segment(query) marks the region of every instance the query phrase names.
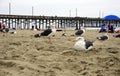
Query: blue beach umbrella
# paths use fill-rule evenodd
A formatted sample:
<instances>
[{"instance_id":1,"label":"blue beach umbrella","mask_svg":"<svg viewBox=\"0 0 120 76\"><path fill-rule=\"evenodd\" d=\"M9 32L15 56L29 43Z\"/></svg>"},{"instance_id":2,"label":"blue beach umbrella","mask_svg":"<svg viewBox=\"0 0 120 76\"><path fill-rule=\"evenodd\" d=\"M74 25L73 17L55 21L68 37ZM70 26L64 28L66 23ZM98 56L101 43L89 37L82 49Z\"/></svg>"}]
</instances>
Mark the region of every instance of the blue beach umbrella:
<instances>
[{"instance_id":1,"label":"blue beach umbrella","mask_svg":"<svg viewBox=\"0 0 120 76\"><path fill-rule=\"evenodd\" d=\"M118 16L114 15L108 15L104 17L103 20L120 20L120 18Z\"/></svg>"}]
</instances>

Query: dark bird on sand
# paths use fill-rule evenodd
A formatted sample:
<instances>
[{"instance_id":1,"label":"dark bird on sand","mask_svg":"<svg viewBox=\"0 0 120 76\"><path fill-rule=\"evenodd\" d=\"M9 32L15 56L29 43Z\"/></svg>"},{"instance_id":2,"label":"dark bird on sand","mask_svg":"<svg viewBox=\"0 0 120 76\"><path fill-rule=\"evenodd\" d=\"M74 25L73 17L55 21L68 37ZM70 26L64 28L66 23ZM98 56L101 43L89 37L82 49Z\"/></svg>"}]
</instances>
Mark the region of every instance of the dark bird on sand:
<instances>
[{"instance_id":1,"label":"dark bird on sand","mask_svg":"<svg viewBox=\"0 0 120 76\"><path fill-rule=\"evenodd\" d=\"M75 32L76 37L77 36L80 36L84 34L86 32L84 31L86 30L82 29Z\"/></svg>"},{"instance_id":2,"label":"dark bird on sand","mask_svg":"<svg viewBox=\"0 0 120 76\"><path fill-rule=\"evenodd\" d=\"M78 30L72 35L70 36L82 36L85 32L85 31L84 27L80 27L82 28Z\"/></svg>"},{"instance_id":3,"label":"dark bird on sand","mask_svg":"<svg viewBox=\"0 0 120 76\"><path fill-rule=\"evenodd\" d=\"M96 38L99 40L104 41L109 39L109 37L106 32L105 34Z\"/></svg>"},{"instance_id":4,"label":"dark bird on sand","mask_svg":"<svg viewBox=\"0 0 120 76\"><path fill-rule=\"evenodd\" d=\"M54 36L55 36L56 31L55 24L52 24L49 29L47 29L40 33L33 35L35 38L38 38L42 36L45 36L49 38L49 43L51 43L51 38L49 37Z\"/></svg>"},{"instance_id":5,"label":"dark bird on sand","mask_svg":"<svg viewBox=\"0 0 120 76\"><path fill-rule=\"evenodd\" d=\"M40 33L33 35L33 36L37 38L37 37L46 36L51 37L49 36L54 36L56 31L55 25L53 24L52 26L51 24L51 28L47 29Z\"/></svg>"},{"instance_id":6,"label":"dark bird on sand","mask_svg":"<svg viewBox=\"0 0 120 76\"><path fill-rule=\"evenodd\" d=\"M113 35L113 37L120 38L120 34L116 34L118 35Z\"/></svg>"}]
</instances>

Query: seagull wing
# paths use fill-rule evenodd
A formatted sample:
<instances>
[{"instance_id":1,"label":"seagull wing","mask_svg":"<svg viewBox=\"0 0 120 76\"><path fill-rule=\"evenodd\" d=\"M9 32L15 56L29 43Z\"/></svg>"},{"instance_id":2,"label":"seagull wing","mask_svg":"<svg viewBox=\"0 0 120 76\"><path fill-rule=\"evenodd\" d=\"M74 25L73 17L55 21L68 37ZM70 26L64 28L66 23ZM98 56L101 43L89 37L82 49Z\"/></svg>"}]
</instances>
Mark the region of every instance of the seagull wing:
<instances>
[{"instance_id":1,"label":"seagull wing","mask_svg":"<svg viewBox=\"0 0 120 76\"><path fill-rule=\"evenodd\" d=\"M93 42L86 40L85 41L86 45L85 43L86 50L87 49L91 46L93 46Z\"/></svg>"}]
</instances>

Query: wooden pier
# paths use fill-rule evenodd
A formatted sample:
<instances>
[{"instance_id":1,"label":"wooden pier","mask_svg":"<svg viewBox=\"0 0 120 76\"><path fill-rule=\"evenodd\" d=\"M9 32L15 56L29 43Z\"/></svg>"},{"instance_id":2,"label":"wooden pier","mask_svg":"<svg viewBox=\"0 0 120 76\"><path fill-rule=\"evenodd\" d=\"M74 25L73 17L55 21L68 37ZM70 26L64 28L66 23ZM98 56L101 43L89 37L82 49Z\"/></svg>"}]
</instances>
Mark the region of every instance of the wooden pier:
<instances>
[{"instance_id":1,"label":"wooden pier","mask_svg":"<svg viewBox=\"0 0 120 76\"><path fill-rule=\"evenodd\" d=\"M49 27L49 24L50 26L53 22L55 23L57 28L61 29L70 28L80 29L81 26L88 27L100 27L101 24L105 23L109 24L110 23L117 25L116 26L120 24L120 20L104 20L100 18L96 18L80 17L66 17L50 16L38 16L22 15L6 15L0 14L0 22L4 24L10 28L23 29L31 29L32 25L33 22L35 26L37 29L45 29Z\"/></svg>"}]
</instances>

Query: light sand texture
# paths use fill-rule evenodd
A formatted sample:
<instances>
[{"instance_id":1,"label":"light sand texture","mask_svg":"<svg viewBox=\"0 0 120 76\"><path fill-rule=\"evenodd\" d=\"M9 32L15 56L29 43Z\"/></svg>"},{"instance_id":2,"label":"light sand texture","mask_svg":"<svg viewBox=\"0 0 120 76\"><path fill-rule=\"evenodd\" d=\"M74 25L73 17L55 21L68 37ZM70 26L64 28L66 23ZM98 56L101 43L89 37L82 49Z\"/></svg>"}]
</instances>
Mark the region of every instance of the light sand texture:
<instances>
[{"instance_id":1,"label":"light sand texture","mask_svg":"<svg viewBox=\"0 0 120 76\"><path fill-rule=\"evenodd\" d=\"M66 37L62 37L61 34L62 36L63 31L59 32L56 33L55 37L53 37L51 38L52 44L50 43L47 37L36 38L32 37L32 35L43 31L22 30L17 30L17 32L16 34L4 33L0 33L0 76L120 76L120 40L119 38L115 38L114 39L113 34L109 33L110 39L106 41L99 41L95 38L103 33L98 33L98 31L96 30L92 31L90 30L86 31L84 35L85 39L92 40L90 41L95 41L94 44L94 48L91 50L87 52L83 51L85 50L77 51L73 49L73 45L75 44L75 38L77 37L71 36L75 31L66 31L67 35Z\"/></svg>"}]
</instances>

